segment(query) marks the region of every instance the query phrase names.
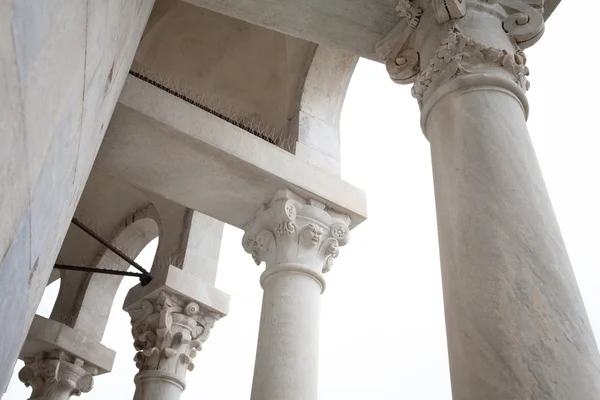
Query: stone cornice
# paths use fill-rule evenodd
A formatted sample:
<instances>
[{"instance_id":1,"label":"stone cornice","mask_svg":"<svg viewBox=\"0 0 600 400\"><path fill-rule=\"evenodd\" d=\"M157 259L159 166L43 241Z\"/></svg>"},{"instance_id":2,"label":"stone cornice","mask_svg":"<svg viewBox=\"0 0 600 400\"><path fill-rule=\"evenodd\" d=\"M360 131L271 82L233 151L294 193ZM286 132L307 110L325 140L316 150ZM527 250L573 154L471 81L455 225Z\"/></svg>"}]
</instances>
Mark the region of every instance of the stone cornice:
<instances>
[{"instance_id":1,"label":"stone cornice","mask_svg":"<svg viewBox=\"0 0 600 400\"><path fill-rule=\"evenodd\" d=\"M283 190L278 193L274 200L256 214L256 218L247 225L242 243L245 251L251 254L257 265L264 261L267 268L260 281L280 272L291 271L308 274L317 280L324 287L324 280L322 275L330 270L334 259L339 255L339 247L347 243L349 236L349 218L325 209L324 205L315 201L307 201L287 190Z\"/></svg>"}]
</instances>

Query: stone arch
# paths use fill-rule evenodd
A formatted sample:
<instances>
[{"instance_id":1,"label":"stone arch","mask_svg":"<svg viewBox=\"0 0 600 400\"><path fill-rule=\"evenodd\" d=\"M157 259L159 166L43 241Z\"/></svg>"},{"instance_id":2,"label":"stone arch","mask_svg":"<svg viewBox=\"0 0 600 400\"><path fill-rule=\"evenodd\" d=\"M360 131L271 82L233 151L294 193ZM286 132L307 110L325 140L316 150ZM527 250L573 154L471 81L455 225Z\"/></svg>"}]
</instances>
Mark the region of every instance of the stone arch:
<instances>
[{"instance_id":1,"label":"stone arch","mask_svg":"<svg viewBox=\"0 0 600 400\"><path fill-rule=\"evenodd\" d=\"M56 301L62 282L59 274L58 278L54 279L50 282L48 282L41 299L36 310L36 314L46 318L48 318Z\"/></svg>"},{"instance_id":2,"label":"stone arch","mask_svg":"<svg viewBox=\"0 0 600 400\"><path fill-rule=\"evenodd\" d=\"M98 341L102 339L110 313L115 295L122 281L122 276L103 274L88 274L79 290L79 294L76 298L77 303L76 312L69 316L57 315L56 306L50 318L57 320L85 333L90 338ZM142 250L153 240L158 237L160 242L161 226L161 220L157 209L152 203L133 212L122 222L118 226L110 237L110 242L128 256L135 259ZM96 268L126 271L130 266L106 248L91 266Z\"/></svg>"},{"instance_id":3,"label":"stone arch","mask_svg":"<svg viewBox=\"0 0 600 400\"><path fill-rule=\"evenodd\" d=\"M340 121L343 104L349 84L359 57L337 49L319 45L316 50L306 76L299 101L297 118L298 140L296 146L296 156L301 158L310 164L337 176L341 174L340 161Z\"/></svg>"}]
</instances>

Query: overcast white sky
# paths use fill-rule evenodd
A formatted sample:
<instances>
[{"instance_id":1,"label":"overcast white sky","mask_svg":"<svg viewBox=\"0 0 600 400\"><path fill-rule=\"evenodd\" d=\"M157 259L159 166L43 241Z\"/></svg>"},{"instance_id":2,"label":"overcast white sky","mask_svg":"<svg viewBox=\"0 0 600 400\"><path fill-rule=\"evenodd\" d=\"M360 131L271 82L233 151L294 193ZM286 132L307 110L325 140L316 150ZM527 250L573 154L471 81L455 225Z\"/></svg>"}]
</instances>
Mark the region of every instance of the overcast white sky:
<instances>
[{"instance_id":1,"label":"overcast white sky","mask_svg":"<svg viewBox=\"0 0 600 400\"><path fill-rule=\"evenodd\" d=\"M320 367L320 400L374 399L451 400L447 360L433 190L428 143L420 131L418 107L407 86L398 86L390 81L382 65L361 59L358 65L349 89L342 117L342 156L343 178L368 192L369 219L354 231L350 244L343 249L328 277L328 287L322 298ZM564 1L547 24L545 37L527 52L531 75L529 127L596 336L600 335L600 204L600 130L598 126L600 78L595 47L600 2L592 0ZM258 281L261 270L241 248L241 230L225 227L217 286L232 295L230 315L217 323L210 338L196 360L196 369L187 375L188 386L181 399L249 399L262 293ZM121 309L125 294L136 282L130 278L121 285L103 343L118 352L113 372L95 379L95 389L81 397L85 400L128 399L133 398L134 354L128 316ZM4 400L25 400L31 391L16 379L20 361ZM53 283L47 290L38 313L48 317L59 286ZM138 258L149 268L154 249L150 247Z\"/></svg>"}]
</instances>

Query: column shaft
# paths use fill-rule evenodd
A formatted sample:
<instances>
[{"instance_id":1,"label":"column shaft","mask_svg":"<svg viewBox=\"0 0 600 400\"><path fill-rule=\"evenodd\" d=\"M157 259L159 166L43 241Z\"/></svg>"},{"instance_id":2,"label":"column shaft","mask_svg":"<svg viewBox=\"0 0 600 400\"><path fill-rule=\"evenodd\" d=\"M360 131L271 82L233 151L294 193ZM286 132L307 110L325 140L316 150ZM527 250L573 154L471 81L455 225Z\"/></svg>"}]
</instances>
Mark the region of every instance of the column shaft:
<instances>
[{"instance_id":1,"label":"column shaft","mask_svg":"<svg viewBox=\"0 0 600 400\"><path fill-rule=\"evenodd\" d=\"M425 128L431 143L449 353L454 399L493 400L525 398L538 399L600 399L600 374L597 348L560 231L528 133L521 104L512 94L497 88L482 88L462 92L437 103L430 114Z\"/></svg>"},{"instance_id":2,"label":"column shaft","mask_svg":"<svg viewBox=\"0 0 600 400\"><path fill-rule=\"evenodd\" d=\"M415 1L401 0L399 17L409 20L392 51L385 41L379 49L387 54L386 65L392 79L401 83L414 82L413 93L421 108L423 130L431 146L453 400L500 400L515 399L590 400L600 398L600 357L526 125L528 74L524 49L536 43L544 33L543 0L449 0Z\"/></svg>"},{"instance_id":3,"label":"column shaft","mask_svg":"<svg viewBox=\"0 0 600 400\"><path fill-rule=\"evenodd\" d=\"M273 400L277 399L302 400L316 399L318 386L318 361L319 319L321 286L312 276L290 272L282 272L268 277L262 284L264 291L251 400Z\"/></svg>"}]
</instances>

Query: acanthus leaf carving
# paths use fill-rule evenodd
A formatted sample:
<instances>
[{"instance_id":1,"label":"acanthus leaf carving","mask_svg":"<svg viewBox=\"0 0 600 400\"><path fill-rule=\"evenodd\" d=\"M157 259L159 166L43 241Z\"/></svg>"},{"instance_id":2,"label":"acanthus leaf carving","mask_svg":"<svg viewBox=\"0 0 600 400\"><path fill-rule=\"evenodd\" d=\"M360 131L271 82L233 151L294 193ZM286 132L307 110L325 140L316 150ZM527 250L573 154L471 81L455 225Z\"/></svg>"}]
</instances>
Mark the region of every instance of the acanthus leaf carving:
<instances>
[{"instance_id":1,"label":"acanthus leaf carving","mask_svg":"<svg viewBox=\"0 0 600 400\"><path fill-rule=\"evenodd\" d=\"M139 308L129 310L132 321L132 333L134 337L134 346L138 351L134 359L139 370L158 370L178 375L183 375L185 371L193 367L192 360L202 343L206 341L215 322L220 318L219 314L203 308L199 303L167 292L163 290L156 296L142 300ZM182 370L181 366L186 366Z\"/></svg>"},{"instance_id":2,"label":"acanthus leaf carving","mask_svg":"<svg viewBox=\"0 0 600 400\"><path fill-rule=\"evenodd\" d=\"M418 27L423 10L421 6L419 0L399 0L395 8L396 11L399 17L406 19L410 28L415 29Z\"/></svg>"},{"instance_id":3,"label":"acanthus leaf carving","mask_svg":"<svg viewBox=\"0 0 600 400\"><path fill-rule=\"evenodd\" d=\"M420 54L412 42L414 31L419 27L424 8L430 3L417 0L399 0L395 9L400 20L398 24L376 45L376 53L386 64L386 69L390 77L394 82L402 84L412 83L420 72ZM438 22L442 24L452 20L460 19L466 15L467 9L467 0L432 0L431 2Z\"/></svg>"},{"instance_id":4,"label":"acanthus leaf carving","mask_svg":"<svg viewBox=\"0 0 600 400\"><path fill-rule=\"evenodd\" d=\"M527 90L529 86L527 78L529 71L527 67L525 54L520 50L514 53L510 53L503 49L491 48L477 42L461 33L457 28L453 27L448 32L438 49L428 64L418 76L412 89L412 93L422 108L424 96L431 84L437 81L447 81L455 77L475 72L475 70L493 66L501 67L512 75L515 83Z\"/></svg>"}]
</instances>

